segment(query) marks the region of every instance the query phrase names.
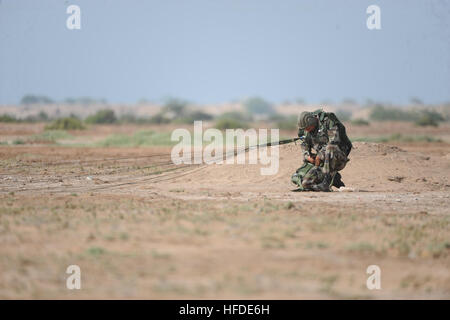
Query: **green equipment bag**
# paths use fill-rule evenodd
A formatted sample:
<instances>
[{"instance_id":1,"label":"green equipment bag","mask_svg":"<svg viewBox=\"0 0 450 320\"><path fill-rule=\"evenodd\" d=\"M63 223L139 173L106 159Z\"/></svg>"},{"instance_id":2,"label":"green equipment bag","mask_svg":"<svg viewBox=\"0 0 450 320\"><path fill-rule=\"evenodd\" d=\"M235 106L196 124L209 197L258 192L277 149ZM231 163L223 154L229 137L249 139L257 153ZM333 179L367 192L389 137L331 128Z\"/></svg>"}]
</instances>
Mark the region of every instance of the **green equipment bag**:
<instances>
[{"instance_id":1,"label":"green equipment bag","mask_svg":"<svg viewBox=\"0 0 450 320\"><path fill-rule=\"evenodd\" d=\"M298 168L296 172L292 175L291 180L291 181L299 187L299 190L303 190L302 181L305 176L314 166L313 164L306 162L299 168Z\"/></svg>"}]
</instances>

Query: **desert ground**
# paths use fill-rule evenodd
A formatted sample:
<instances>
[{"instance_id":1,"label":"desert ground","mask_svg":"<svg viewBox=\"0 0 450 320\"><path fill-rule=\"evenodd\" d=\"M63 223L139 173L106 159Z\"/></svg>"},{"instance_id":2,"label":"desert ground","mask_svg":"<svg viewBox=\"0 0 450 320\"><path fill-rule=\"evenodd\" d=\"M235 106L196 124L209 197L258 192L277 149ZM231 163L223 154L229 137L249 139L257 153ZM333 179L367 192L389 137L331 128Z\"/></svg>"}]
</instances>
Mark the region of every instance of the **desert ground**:
<instances>
[{"instance_id":1,"label":"desert ground","mask_svg":"<svg viewBox=\"0 0 450 320\"><path fill-rule=\"evenodd\" d=\"M0 148L0 298L67 299L100 298L151 299L313 299L317 298L332 299L450 299L450 125L443 124L437 128L421 128L405 123L384 123L365 127L347 126L347 133L355 140L350 160L342 174L346 187L329 193L294 192L290 177L300 165L300 146L293 144L280 146L280 168L277 175L260 176L260 165L174 165L170 160L170 146L106 146L95 143L113 134L131 134L137 130L156 128L121 125L97 126L62 137L56 143L37 139L44 129L44 124L0 124L1 141L23 141L16 144L4 143ZM77 264L81 269L82 289L68 291L66 267ZM381 290L368 290L366 268L375 264L381 268ZM385 141L379 138L398 134L404 138ZM293 136L293 132L283 132L282 136Z\"/></svg>"}]
</instances>

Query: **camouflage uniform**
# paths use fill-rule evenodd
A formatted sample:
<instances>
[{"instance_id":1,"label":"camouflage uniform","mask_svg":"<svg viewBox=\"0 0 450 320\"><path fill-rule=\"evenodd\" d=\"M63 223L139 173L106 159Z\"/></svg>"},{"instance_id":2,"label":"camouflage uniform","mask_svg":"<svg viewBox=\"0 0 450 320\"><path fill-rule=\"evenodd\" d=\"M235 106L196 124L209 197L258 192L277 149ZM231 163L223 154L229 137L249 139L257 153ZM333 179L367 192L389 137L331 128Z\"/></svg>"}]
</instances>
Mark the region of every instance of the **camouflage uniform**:
<instances>
[{"instance_id":1,"label":"camouflage uniform","mask_svg":"<svg viewBox=\"0 0 450 320\"><path fill-rule=\"evenodd\" d=\"M317 167L312 167L301 180L301 185L304 190L320 191L317 186L323 181L324 177L324 175L321 169Z\"/></svg>"},{"instance_id":2,"label":"camouflage uniform","mask_svg":"<svg viewBox=\"0 0 450 320\"><path fill-rule=\"evenodd\" d=\"M320 185L326 177L329 181L328 190L331 185L339 186L343 185L337 172L343 169L348 161L347 157L350 152L352 145L346 134L344 126L333 113L327 113L320 110L311 113L317 118L317 125L313 132L304 132L301 128L299 131L299 136L305 135L301 145L304 164L292 177L292 181L299 186L301 190L325 191L323 186ZM313 156L312 149L316 152L316 157L320 158L321 165L316 167L308 162L308 157ZM306 162L310 165L305 165Z\"/></svg>"}]
</instances>

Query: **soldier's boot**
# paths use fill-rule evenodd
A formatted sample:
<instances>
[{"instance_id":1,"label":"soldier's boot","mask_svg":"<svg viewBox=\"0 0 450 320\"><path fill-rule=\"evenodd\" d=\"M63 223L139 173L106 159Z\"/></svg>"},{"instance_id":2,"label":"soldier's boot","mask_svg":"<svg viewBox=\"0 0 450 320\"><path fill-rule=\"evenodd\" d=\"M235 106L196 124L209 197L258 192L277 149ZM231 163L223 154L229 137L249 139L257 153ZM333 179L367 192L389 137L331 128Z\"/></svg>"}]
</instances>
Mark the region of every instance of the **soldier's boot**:
<instances>
[{"instance_id":1,"label":"soldier's boot","mask_svg":"<svg viewBox=\"0 0 450 320\"><path fill-rule=\"evenodd\" d=\"M342 178L339 172L337 172L333 180L333 186L337 187L335 188L345 187L345 185L341 178Z\"/></svg>"},{"instance_id":2,"label":"soldier's boot","mask_svg":"<svg viewBox=\"0 0 450 320\"><path fill-rule=\"evenodd\" d=\"M329 192L331 191L330 186L331 188L332 177L329 173L325 174L323 181L319 184L316 185L315 188L318 191Z\"/></svg>"}]
</instances>

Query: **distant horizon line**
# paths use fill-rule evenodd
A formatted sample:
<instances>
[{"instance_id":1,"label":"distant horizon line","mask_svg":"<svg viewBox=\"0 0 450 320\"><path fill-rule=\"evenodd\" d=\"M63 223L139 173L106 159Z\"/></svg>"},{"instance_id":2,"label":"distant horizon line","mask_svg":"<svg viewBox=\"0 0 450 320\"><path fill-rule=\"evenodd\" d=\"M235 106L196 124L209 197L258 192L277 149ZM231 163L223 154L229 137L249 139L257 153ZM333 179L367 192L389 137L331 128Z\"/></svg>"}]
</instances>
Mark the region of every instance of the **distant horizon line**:
<instances>
[{"instance_id":1,"label":"distant horizon line","mask_svg":"<svg viewBox=\"0 0 450 320\"><path fill-rule=\"evenodd\" d=\"M273 101L262 96L258 95L251 95L241 98L234 98L221 101L199 102L181 97L173 96L167 96L159 99L143 98L136 99L133 101L127 101L109 100L105 98L99 98L91 96L86 96L68 97L61 100L55 99L50 96L43 94L25 94L19 101L13 102L0 102L0 105L14 105L18 106L22 105L45 104L51 105L52 104L77 104L81 105L92 104L118 105L123 104L127 105L148 104L163 105L170 101L180 101L188 105L208 105L235 104L242 103L249 99L258 98L263 100L273 105L340 105L345 104L352 105L374 105L378 104L385 105L446 105L450 104L450 98L442 101L429 103L424 101L420 98L416 97L409 98L407 102L394 102L387 100L379 100L371 98L357 99L348 97L337 100L329 99L324 99L320 101L308 101L302 97L294 98L278 99L278 101ZM40 102L26 102L22 101L28 97L33 97L39 99L47 100Z\"/></svg>"}]
</instances>

